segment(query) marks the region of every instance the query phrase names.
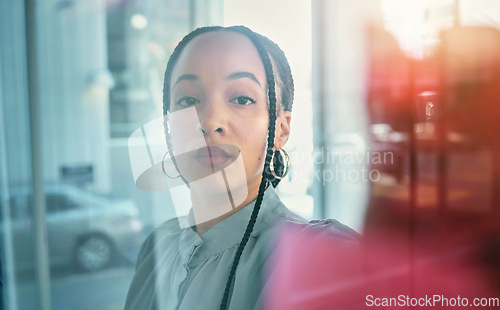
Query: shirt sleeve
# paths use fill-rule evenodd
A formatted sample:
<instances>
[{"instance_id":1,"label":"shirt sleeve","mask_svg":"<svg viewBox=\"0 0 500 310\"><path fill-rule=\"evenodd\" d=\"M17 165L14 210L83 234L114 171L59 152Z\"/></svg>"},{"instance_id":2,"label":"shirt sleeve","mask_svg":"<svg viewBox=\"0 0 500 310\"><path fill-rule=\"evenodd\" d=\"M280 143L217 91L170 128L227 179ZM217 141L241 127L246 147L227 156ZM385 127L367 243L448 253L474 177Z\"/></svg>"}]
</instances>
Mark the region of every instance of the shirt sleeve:
<instances>
[{"instance_id":1,"label":"shirt sleeve","mask_svg":"<svg viewBox=\"0 0 500 310\"><path fill-rule=\"evenodd\" d=\"M290 223L286 224L299 228L295 231L299 234L305 234L313 238L327 239L341 246L342 244L356 247L361 239L361 236L355 231L349 227L333 219L324 219L322 220L314 220L304 224ZM265 309L269 309L269 301L274 289L279 285L281 280L275 264L277 259L273 250L280 246L279 245L279 235L273 244L269 252L270 256L265 267L265 277L263 278L262 289L255 306L255 310ZM308 268L303 266L296 266L296 268Z\"/></svg>"}]
</instances>

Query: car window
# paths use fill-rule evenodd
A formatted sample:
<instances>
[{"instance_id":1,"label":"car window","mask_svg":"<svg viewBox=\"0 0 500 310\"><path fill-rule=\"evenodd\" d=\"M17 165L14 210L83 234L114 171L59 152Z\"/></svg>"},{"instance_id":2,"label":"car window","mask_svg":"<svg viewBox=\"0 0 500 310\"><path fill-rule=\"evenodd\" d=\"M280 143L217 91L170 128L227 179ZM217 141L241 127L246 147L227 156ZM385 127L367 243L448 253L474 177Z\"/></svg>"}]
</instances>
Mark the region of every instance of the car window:
<instances>
[{"instance_id":1,"label":"car window","mask_svg":"<svg viewBox=\"0 0 500 310\"><path fill-rule=\"evenodd\" d=\"M59 212L73 209L76 207L76 203L66 196L59 194L47 194L46 197L46 205L47 211L48 213Z\"/></svg>"}]
</instances>

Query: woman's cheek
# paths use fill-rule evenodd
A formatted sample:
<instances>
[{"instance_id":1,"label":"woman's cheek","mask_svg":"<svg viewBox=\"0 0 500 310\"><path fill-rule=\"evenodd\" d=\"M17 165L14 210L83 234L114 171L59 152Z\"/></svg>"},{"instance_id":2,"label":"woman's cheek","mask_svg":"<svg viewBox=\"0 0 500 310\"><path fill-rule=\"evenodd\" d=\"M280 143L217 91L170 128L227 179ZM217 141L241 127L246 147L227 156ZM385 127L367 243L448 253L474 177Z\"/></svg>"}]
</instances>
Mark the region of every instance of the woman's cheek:
<instances>
[{"instance_id":1,"label":"woman's cheek","mask_svg":"<svg viewBox=\"0 0 500 310\"><path fill-rule=\"evenodd\" d=\"M262 171L264 167L266 151L267 149L267 134L268 130L267 126L267 122L262 122L256 127L260 130L256 131L255 129L249 131L252 135L248 142L248 145L252 145L252 159L254 162L254 167L257 166L257 171Z\"/></svg>"}]
</instances>

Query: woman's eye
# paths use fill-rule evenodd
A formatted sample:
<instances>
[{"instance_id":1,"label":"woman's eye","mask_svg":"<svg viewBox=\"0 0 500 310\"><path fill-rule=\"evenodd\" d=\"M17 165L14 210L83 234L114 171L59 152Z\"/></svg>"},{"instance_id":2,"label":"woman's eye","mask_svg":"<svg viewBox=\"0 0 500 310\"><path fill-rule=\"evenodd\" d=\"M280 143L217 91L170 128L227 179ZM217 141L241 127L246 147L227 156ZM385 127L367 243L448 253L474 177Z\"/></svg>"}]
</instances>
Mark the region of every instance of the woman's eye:
<instances>
[{"instance_id":1,"label":"woman's eye","mask_svg":"<svg viewBox=\"0 0 500 310\"><path fill-rule=\"evenodd\" d=\"M192 97L185 97L180 99L176 102L176 104L182 106L190 106L196 104L200 102L199 100Z\"/></svg>"},{"instance_id":2,"label":"woman's eye","mask_svg":"<svg viewBox=\"0 0 500 310\"><path fill-rule=\"evenodd\" d=\"M251 104L257 102L253 99L245 96L241 96L229 101L232 103L234 103L240 105L246 105Z\"/></svg>"}]
</instances>

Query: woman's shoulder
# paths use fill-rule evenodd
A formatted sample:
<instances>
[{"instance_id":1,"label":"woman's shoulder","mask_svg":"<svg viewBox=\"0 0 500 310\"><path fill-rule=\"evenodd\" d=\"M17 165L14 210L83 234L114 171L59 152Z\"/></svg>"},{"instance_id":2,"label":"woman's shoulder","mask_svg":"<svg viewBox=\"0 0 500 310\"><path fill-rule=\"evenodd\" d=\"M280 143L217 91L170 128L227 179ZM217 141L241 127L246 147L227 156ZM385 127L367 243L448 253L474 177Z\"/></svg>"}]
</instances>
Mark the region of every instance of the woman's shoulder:
<instances>
[{"instance_id":1,"label":"woman's shoulder","mask_svg":"<svg viewBox=\"0 0 500 310\"><path fill-rule=\"evenodd\" d=\"M337 240L358 242L362 237L354 230L348 226L342 223L337 220L328 218L327 219L311 220L309 221L294 213L290 211L282 218L284 226L294 226L300 231L304 233L311 233L316 235L320 235L337 239Z\"/></svg>"},{"instance_id":2,"label":"woman's shoulder","mask_svg":"<svg viewBox=\"0 0 500 310\"><path fill-rule=\"evenodd\" d=\"M338 240L351 241L358 241L361 237L356 231L334 219L308 220L288 208L281 200L273 188L272 190L271 188L269 201L271 202L272 208L268 208L268 214L273 214L269 217L274 219L267 222L265 231L269 233L273 233L281 231L285 226L294 226L305 233L321 234L327 237L333 237Z\"/></svg>"},{"instance_id":3,"label":"woman's shoulder","mask_svg":"<svg viewBox=\"0 0 500 310\"><path fill-rule=\"evenodd\" d=\"M311 220L301 229L305 232L311 232L346 241L359 241L361 237L357 232L348 226L334 219L323 219L319 220Z\"/></svg>"},{"instance_id":4,"label":"woman's shoulder","mask_svg":"<svg viewBox=\"0 0 500 310\"><path fill-rule=\"evenodd\" d=\"M338 240L339 241L358 242L361 238L360 234L353 229L335 219L330 219L308 220L285 207L280 209L278 219L276 220L263 231L263 234L278 234L288 227L294 227L296 230L305 234L312 234L318 236L318 235Z\"/></svg>"},{"instance_id":5,"label":"woman's shoulder","mask_svg":"<svg viewBox=\"0 0 500 310\"><path fill-rule=\"evenodd\" d=\"M173 218L164 222L160 225L154 228L149 234L144 243L151 243L155 240L167 238L175 238L180 236L181 230L178 218Z\"/></svg>"},{"instance_id":6,"label":"woman's shoulder","mask_svg":"<svg viewBox=\"0 0 500 310\"><path fill-rule=\"evenodd\" d=\"M161 244L171 244L175 239L180 237L181 229L177 217L166 221L151 231L148 236L143 243L139 252L137 261L137 265L144 261L149 254L153 251L156 245Z\"/></svg>"}]
</instances>

